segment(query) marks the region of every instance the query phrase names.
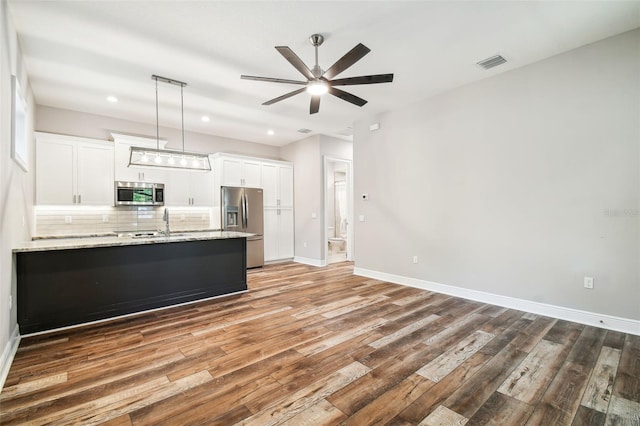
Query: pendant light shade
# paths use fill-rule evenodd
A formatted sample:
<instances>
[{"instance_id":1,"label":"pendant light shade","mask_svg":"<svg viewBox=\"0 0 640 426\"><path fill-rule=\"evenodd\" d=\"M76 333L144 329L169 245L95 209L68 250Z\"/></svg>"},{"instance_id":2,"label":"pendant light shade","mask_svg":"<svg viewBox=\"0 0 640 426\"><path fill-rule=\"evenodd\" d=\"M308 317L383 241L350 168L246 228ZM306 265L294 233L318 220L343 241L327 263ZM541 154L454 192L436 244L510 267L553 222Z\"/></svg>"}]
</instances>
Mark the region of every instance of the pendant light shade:
<instances>
[{"instance_id":1,"label":"pendant light shade","mask_svg":"<svg viewBox=\"0 0 640 426\"><path fill-rule=\"evenodd\" d=\"M156 140L157 144L156 149L132 146L130 149L129 167L147 167L207 172L211 171L211 167L208 155L202 154L185 152L184 147L184 112L183 89L187 84L183 82L155 75L152 75L152 79L156 81ZM182 130L182 151L161 149L159 147L159 125L158 102L158 81L175 85L179 85L181 89L181 108Z\"/></svg>"}]
</instances>

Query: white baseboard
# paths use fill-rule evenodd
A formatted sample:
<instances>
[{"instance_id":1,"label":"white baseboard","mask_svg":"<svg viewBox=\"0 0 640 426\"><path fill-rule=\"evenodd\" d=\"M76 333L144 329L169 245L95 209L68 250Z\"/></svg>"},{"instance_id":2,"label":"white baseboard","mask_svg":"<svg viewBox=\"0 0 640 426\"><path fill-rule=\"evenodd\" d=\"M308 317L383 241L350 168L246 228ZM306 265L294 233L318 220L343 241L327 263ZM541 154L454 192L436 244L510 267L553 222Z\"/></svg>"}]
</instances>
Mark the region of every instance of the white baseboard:
<instances>
[{"instance_id":1,"label":"white baseboard","mask_svg":"<svg viewBox=\"0 0 640 426\"><path fill-rule=\"evenodd\" d=\"M264 262L264 266L290 262L294 261L294 259L292 258L284 258L286 259L281 259L266 261Z\"/></svg>"},{"instance_id":2,"label":"white baseboard","mask_svg":"<svg viewBox=\"0 0 640 426\"><path fill-rule=\"evenodd\" d=\"M7 377L13 360L18 348L20 340L19 327L16 325L4 349L0 359L0 393L4 385Z\"/></svg>"},{"instance_id":3,"label":"white baseboard","mask_svg":"<svg viewBox=\"0 0 640 426\"><path fill-rule=\"evenodd\" d=\"M361 276L371 278L426 290L509 308L560 319L640 336L640 321L558 306L531 301L448 285L392 274L361 268L355 267L353 274Z\"/></svg>"},{"instance_id":4,"label":"white baseboard","mask_svg":"<svg viewBox=\"0 0 640 426\"><path fill-rule=\"evenodd\" d=\"M325 260L306 258L297 256L293 258L294 262L310 265L310 266L323 267L327 266L327 261Z\"/></svg>"}]
</instances>

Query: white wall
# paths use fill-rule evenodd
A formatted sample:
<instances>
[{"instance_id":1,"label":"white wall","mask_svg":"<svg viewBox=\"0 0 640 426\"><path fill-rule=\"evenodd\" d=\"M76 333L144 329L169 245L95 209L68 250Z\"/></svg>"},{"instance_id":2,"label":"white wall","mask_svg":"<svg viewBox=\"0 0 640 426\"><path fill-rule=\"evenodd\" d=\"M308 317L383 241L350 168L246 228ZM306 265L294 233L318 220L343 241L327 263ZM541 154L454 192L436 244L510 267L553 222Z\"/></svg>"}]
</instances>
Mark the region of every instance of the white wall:
<instances>
[{"instance_id":1,"label":"white wall","mask_svg":"<svg viewBox=\"0 0 640 426\"><path fill-rule=\"evenodd\" d=\"M80 112L38 105L37 109L35 129L38 131L106 140L110 139L112 132L152 138L156 138L156 126L152 125ZM185 131L185 151L208 153L222 152L274 159L279 159L279 147ZM182 149L182 138L181 129L160 127L160 138L167 140L167 149Z\"/></svg>"},{"instance_id":2,"label":"white wall","mask_svg":"<svg viewBox=\"0 0 640 426\"><path fill-rule=\"evenodd\" d=\"M26 74L12 21L8 11L6 0L1 0L0 5L0 54L1 58L0 81L0 251L0 388L4 382L17 340L16 289L12 261L12 248L16 243L29 239L30 235L34 190L33 170L34 166L33 151L33 119L34 103ZM29 140L29 172L25 172L11 157L11 124L12 120L11 107L12 92L11 78L12 74L17 76L27 105L27 132ZM9 297L13 299L13 308L9 309Z\"/></svg>"},{"instance_id":3,"label":"white wall","mask_svg":"<svg viewBox=\"0 0 640 426\"><path fill-rule=\"evenodd\" d=\"M320 196L322 189L322 164L320 160L320 138L318 134L299 141L281 147L280 152L283 159L294 163L294 200L295 230L295 257L320 261L322 252L320 244L322 201ZM311 216L315 214L315 219Z\"/></svg>"},{"instance_id":4,"label":"white wall","mask_svg":"<svg viewBox=\"0 0 640 426\"><path fill-rule=\"evenodd\" d=\"M324 203L323 155L339 158L351 159L353 150L351 142L323 135L315 135L299 141L289 144L280 148L280 153L283 159L294 163L295 229L295 259L301 261L307 261L313 264L321 265L326 261L324 251L325 241L323 237L323 223L322 216L325 210Z\"/></svg>"},{"instance_id":5,"label":"white wall","mask_svg":"<svg viewBox=\"0 0 640 426\"><path fill-rule=\"evenodd\" d=\"M354 148L355 194L369 193L369 202L356 198L355 215L365 215L366 222L356 222L356 267L425 281L640 321L640 30L635 30L460 88L409 107L360 120L354 127ZM595 289L583 289L583 276L595 277ZM380 122L380 131L369 132L369 124ZM411 264L413 255L419 256L419 264Z\"/></svg>"}]
</instances>

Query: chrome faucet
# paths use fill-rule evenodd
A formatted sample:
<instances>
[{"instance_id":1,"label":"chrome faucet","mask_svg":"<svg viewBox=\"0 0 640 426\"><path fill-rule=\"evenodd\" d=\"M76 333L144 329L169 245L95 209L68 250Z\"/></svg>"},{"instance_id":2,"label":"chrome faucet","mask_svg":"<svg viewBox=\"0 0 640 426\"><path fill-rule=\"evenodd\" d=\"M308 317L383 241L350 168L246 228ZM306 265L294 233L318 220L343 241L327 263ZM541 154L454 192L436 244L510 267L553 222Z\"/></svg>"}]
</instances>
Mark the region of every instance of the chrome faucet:
<instances>
[{"instance_id":1,"label":"chrome faucet","mask_svg":"<svg viewBox=\"0 0 640 426\"><path fill-rule=\"evenodd\" d=\"M165 229L164 233L165 237L169 237L170 235L170 228L169 217L169 213L167 208L165 208L164 211L163 216L163 220L165 223Z\"/></svg>"}]
</instances>

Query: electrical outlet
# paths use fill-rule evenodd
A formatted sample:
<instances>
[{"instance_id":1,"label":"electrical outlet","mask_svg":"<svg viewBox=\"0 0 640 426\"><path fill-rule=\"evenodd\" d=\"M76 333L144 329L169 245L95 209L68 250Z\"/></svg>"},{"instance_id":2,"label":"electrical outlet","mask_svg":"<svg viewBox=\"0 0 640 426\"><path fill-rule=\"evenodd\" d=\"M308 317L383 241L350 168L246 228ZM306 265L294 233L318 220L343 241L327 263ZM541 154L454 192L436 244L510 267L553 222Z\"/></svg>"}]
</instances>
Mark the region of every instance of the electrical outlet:
<instances>
[{"instance_id":1,"label":"electrical outlet","mask_svg":"<svg viewBox=\"0 0 640 426\"><path fill-rule=\"evenodd\" d=\"M104 214L103 216L102 214L102 222L104 223L108 223L109 221L109 216L108 214Z\"/></svg>"},{"instance_id":2,"label":"electrical outlet","mask_svg":"<svg viewBox=\"0 0 640 426\"><path fill-rule=\"evenodd\" d=\"M67 224L71 224L72 222L72 216L68 215L66 216L65 217L65 223Z\"/></svg>"},{"instance_id":3,"label":"electrical outlet","mask_svg":"<svg viewBox=\"0 0 640 426\"><path fill-rule=\"evenodd\" d=\"M365 215L359 215L359 221L361 222L365 222Z\"/></svg>"},{"instance_id":4,"label":"electrical outlet","mask_svg":"<svg viewBox=\"0 0 640 426\"><path fill-rule=\"evenodd\" d=\"M584 277L584 288L589 289L593 289L594 287L594 278L592 277Z\"/></svg>"},{"instance_id":5,"label":"electrical outlet","mask_svg":"<svg viewBox=\"0 0 640 426\"><path fill-rule=\"evenodd\" d=\"M185 220L185 216L186 215L182 214L180 216L180 221L184 221Z\"/></svg>"},{"instance_id":6,"label":"electrical outlet","mask_svg":"<svg viewBox=\"0 0 640 426\"><path fill-rule=\"evenodd\" d=\"M307 242L305 242L307 241L303 242L303 247L305 247L306 249L307 245Z\"/></svg>"},{"instance_id":7,"label":"electrical outlet","mask_svg":"<svg viewBox=\"0 0 640 426\"><path fill-rule=\"evenodd\" d=\"M418 256L413 256L413 259L412 260L414 264L417 264L418 262Z\"/></svg>"}]
</instances>

